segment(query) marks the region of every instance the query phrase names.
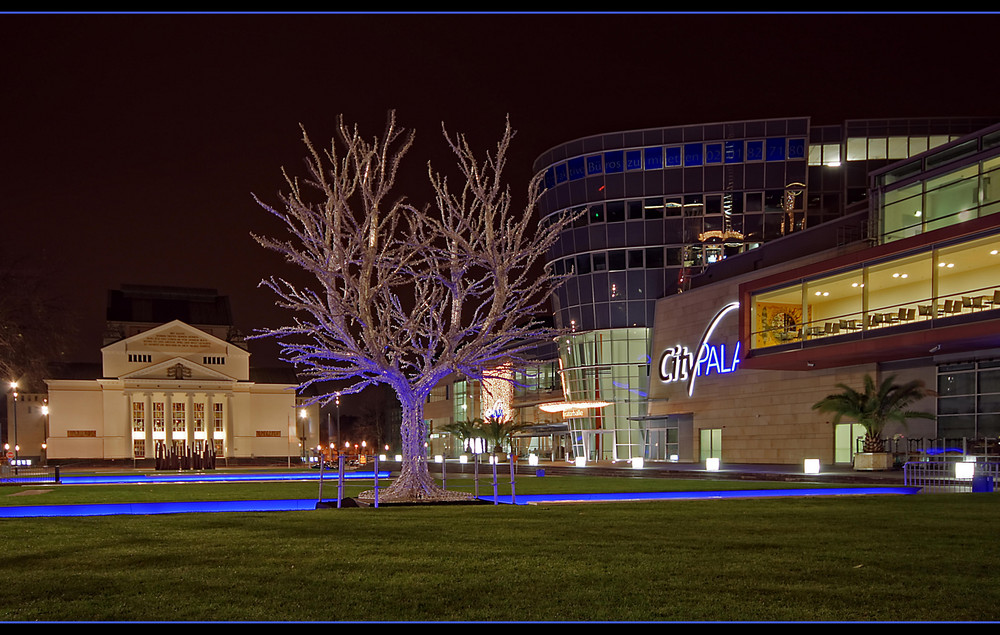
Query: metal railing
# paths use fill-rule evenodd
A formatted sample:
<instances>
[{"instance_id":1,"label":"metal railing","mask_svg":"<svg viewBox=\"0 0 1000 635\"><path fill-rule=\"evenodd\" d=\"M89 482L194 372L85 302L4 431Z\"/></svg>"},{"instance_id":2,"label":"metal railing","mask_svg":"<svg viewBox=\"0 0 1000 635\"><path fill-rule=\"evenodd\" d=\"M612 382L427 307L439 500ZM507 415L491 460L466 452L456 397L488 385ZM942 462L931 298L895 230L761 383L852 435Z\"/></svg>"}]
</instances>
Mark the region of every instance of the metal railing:
<instances>
[{"instance_id":1,"label":"metal railing","mask_svg":"<svg viewBox=\"0 0 1000 635\"><path fill-rule=\"evenodd\" d=\"M904 464L904 486L920 487L922 492L936 493L957 492L993 492L995 484L1000 484L1000 463L992 462L931 461L912 461Z\"/></svg>"},{"instance_id":2,"label":"metal railing","mask_svg":"<svg viewBox=\"0 0 1000 635\"><path fill-rule=\"evenodd\" d=\"M911 438L893 439L893 451L897 454L907 454L907 460L918 460L941 461L949 459L953 461L964 461L966 456L974 456L981 460L989 461L993 460L1000 461L1000 438L994 437L959 437Z\"/></svg>"},{"instance_id":3,"label":"metal railing","mask_svg":"<svg viewBox=\"0 0 1000 635\"><path fill-rule=\"evenodd\" d=\"M60 482L60 472L58 466L52 467L33 467L2 465L0 468L0 485L36 484L35 483L41 484L50 483L55 484Z\"/></svg>"}]
</instances>

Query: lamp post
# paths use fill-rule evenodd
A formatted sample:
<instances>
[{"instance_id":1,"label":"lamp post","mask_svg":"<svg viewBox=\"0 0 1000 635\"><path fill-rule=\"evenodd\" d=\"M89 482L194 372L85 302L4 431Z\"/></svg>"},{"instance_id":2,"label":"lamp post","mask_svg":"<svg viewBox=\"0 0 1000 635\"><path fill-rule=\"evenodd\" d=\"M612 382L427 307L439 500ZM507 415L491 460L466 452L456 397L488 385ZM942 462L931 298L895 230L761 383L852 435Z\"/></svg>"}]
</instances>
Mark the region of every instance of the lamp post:
<instances>
[{"instance_id":1,"label":"lamp post","mask_svg":"<svg viewBox=\"0 0 1000 635\"><path fill-rule=\"evenodd\" d=\"M301 408L299 412L300 419L302 420L299 434L300 446L302 449L303 456L300 458L305 459L306 445L308 438L308 431L309 423L308 412L306 408Z\"/></svg>"},{"instance_id":2,"label":"lamp post","mask_svg":"<svg viewBox=\"0 0 1000 635\"><path fill-rule=\"evenodd\" d=\"M340 395L341 394L337 393L335 398L336 414L337 436L337 444L339 445L342 441L341 435L340 420L340 413L339 409L340 403Z\"/></svg>"},{"instance_id":3,"label":"lamp post","mask_svg":"<svg viewBox=\"0 0 1000 635\"><path fill-rule=\"evenodd\" d=\"M13 417L14 439L15 461L19 458L18 454L19 450L17 424L17 382L13 380L10 384L13 396Z\"/></svg>"},{"instance_id":4,"label":"lamp post","mask_svg":"<svg viewBox=\"0 0 1000 635\"><path fill-rule=\"evenodd\" d=\"M47 447L47 440L49 429L49 408L47 402L42 407L42 412L44 419L43 441L41 445L41 462L43 467L47 465L47 459L46 455Z\"/></svg>"}]
</instances>

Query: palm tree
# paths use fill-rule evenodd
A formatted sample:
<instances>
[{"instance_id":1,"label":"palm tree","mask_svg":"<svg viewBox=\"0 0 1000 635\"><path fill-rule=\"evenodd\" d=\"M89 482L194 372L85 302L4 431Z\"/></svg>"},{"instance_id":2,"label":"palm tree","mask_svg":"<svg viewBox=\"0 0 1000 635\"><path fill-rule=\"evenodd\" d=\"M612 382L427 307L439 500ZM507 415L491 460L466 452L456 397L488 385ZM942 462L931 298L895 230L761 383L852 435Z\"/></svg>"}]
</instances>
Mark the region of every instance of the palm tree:
<instances>
[{"instance_id":1,"label":"palm tree","mask_svg":"<svg viewBox=\"0 0 1000 635\"><path fill-rule=\"evenodd\" d=\"M503 451L505 446L513 452L513 435L527 426L522 423L515 423L512 419L508 419L503 417L489 416L484 419L479 429L480 433L494 454Z\"/></svg>"},{"instance_id":2,"label":"palm tree","mask_svg":"<svg viewBox=\"0 0 1000 635\"><path fill-rule=\"evenodd\" d=\"M885 452L885 441L880 436L888 422L898 422L905 426L908 418L935 419L934 414L908 410L908 406L932 393L924 388L923 383L917 380L902 384L894 384L895 376L888 376L877 387L875 381L870 375L866 375L864 381L864 392L859 392L844 384L836 384L844 392L829 395L811 407L817 411L834 413L833 424L837 425L843 416L856 420L866 431L863 452Z\"/></svg>"}]
</instances>

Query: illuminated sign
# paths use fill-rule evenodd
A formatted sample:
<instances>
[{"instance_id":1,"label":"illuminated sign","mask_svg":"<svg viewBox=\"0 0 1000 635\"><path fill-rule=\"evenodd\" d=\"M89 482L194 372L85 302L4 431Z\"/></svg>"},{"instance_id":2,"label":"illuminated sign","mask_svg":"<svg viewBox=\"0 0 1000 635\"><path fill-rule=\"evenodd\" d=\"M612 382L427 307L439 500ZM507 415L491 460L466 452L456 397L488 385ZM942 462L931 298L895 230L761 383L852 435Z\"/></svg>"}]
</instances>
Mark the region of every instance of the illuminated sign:
<instances>
[{"instance_id":1,"label":"illuminated sign","mask_svg":"<svg viewBox=\"0 0 1000 635\"><path fill-rule=\"evenodd\" d=\"M727 374L735 371L739 363L740 346L739 342L727 352L725 344L711 344L710 340L717 326L726 315L739 308L739 302L732 302L724 307L713 317L705 331L694 353L685 346L679 344L665 350L660 359L659 368L660 379L665 383L686 381L688 396L693 394L696 377L717 374Z\"/></svg>"}]
</instances>

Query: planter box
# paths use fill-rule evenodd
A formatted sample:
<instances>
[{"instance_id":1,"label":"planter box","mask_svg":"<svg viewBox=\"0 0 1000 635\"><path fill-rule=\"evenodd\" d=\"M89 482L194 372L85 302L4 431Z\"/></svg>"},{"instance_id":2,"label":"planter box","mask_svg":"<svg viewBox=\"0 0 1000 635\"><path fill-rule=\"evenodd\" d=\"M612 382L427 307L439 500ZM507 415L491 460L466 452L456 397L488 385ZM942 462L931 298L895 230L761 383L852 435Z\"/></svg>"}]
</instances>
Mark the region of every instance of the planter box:
<instances>
[{"instance_id":1,"label":"planter box","mask_svg":"<svg viewBox=\"0 0 1000 635\"><path fill-rule=\"evenodd\" d=\"M885 452L880 453L857 453L854 458L854 469L857 471L881 471L893 469L893 457L891 453Z\"/></svg>"}]
</instances>

